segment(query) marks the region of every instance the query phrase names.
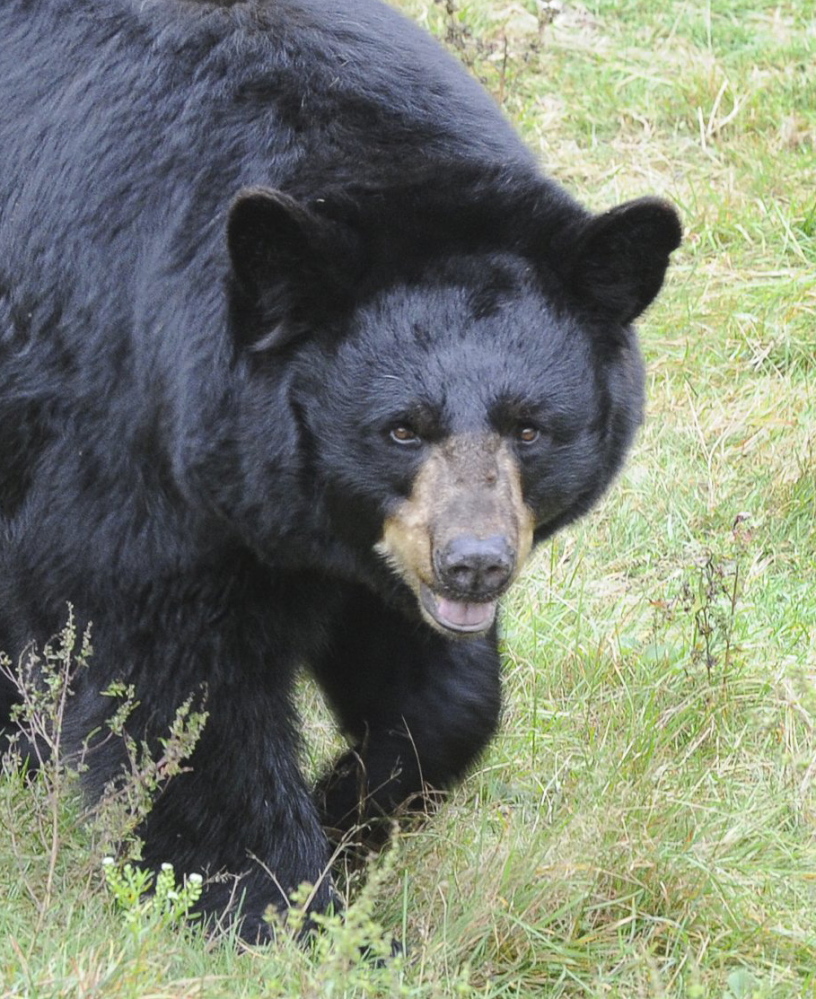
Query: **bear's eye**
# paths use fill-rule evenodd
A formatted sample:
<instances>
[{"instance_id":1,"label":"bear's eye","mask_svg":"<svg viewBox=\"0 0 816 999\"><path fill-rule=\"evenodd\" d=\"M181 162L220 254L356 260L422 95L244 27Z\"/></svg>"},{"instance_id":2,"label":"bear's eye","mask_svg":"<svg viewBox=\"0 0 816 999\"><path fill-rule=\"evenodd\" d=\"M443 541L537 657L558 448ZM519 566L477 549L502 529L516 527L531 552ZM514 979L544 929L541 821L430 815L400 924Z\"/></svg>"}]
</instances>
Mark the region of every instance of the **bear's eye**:
<instances>
[{"instance_id":1,"label":"bear's eye","mask_svg":"<svg viewBox=\"0 0 816 999\"><path fill-rule=\"evenodd\" d=\"M414 429L408 425L400 425L393 427L390 431L390 438L396 443L403 445L417 445L421 443L421 439Z\"/></svg>"},{"instance_id":2,"label":"bear's eye","mask_svg":"<svg viewBox=\"0 0 816 999\"><path fill-rule=\"evenodd\" d=\"M517 426L515 433L516 439L519 443L528 445L534 443L540 439L541 431L536 427L531 425L524 424Z\"/></svg>"}]
</instances>

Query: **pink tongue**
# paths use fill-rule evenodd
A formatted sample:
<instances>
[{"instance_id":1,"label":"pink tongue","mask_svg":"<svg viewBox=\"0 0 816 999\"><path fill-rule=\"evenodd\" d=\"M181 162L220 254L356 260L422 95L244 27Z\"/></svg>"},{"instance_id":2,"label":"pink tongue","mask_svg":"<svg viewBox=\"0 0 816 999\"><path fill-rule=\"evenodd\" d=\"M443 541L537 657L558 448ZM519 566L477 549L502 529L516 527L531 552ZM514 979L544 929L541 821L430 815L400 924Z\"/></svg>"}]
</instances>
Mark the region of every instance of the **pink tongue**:
<instances>
[{"instance_id":1,"label":"pink tongue","mask_svg":"<svg viewBox=\"0 0 816 999\"><path fill-rule=\"evenodd\" d=\"M436 609L439 617L457 627L464 628L477 627L492 621L495 609L495 603L472 603L453 601L442 597L437 600Z\"/></svg>"}]
</instances>

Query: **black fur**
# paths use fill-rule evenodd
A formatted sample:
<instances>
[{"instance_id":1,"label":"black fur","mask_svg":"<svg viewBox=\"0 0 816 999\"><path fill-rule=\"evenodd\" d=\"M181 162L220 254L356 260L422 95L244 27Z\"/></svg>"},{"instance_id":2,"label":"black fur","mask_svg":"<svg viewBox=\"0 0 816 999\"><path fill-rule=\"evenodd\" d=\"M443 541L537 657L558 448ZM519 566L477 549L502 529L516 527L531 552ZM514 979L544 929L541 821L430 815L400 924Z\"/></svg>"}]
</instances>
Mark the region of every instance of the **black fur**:
<instances>
[{"instance_id":1,"label":"black fur","mask_svg":"<svg viewBox=\"0 0 816 999\"><path fill-rule=\"evenodd\" d=\"M431 630L418 613L415 597L375 550L384 525L436 443L486 432L512 441L538 541L589 508L616 473L641 417L642 371L631 322L655 296L680 233L675 213L662 202L644 199L595 219L541 173L491 100L431 39L376 0L146 0L4 0L0 13L0 584L0 644L14 657L59 631L71 601L81 624L92 621L94 656L69 705L64 748L75 752L112 712L101 691L115 679L134 684L140 704L128 724L133 735L156 746L182 700L205 690L209 720L190 767L161 794L143 829L147 862L172 862L178 870L242 874L242 932L251 940L268 934L262 915L303 881L315 882L314 909L330 902L329 847L321 823L336 831L392 811L427 787L443 789L462 777L496 729L500 703L495 630L465 642ZM354 748L321 782L315 801L297 768L299 726L291 701L292 676L301 662L313 668ZM121 743L99 739L88 754L87 789L95 796L125 765ZM215 915L227 908L233 884L210 886L202 907ZM402 420L418 430L416 446L400 447L388 433ZM532 424L541 431L535 443L518 444L517 427ZM0 691L1 724L15 697L7 683Z\"/></svg>"}]
</instances>

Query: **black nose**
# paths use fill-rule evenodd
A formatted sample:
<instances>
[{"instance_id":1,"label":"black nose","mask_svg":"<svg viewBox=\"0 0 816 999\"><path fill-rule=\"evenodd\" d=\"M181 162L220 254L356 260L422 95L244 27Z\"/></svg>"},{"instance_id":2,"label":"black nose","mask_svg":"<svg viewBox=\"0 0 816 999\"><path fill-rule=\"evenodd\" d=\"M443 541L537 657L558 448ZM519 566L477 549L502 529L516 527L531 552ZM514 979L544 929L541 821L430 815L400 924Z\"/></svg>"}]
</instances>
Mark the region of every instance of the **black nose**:
<instances>
[{"instance_id":1,"label":"black nose","mask_svg":"<svg viewBox=\"0 0 816 999\"><path fill-rule=\"evenodd\" d=\"M462 535L453 539L442 549L435 553L434 561L439 580L445 588L453 591L458 595L473 598L494 598L509 581L515 566L515 553L503 535L495 535L483 539L470 535Z\"/></svg>"}]
</instances>

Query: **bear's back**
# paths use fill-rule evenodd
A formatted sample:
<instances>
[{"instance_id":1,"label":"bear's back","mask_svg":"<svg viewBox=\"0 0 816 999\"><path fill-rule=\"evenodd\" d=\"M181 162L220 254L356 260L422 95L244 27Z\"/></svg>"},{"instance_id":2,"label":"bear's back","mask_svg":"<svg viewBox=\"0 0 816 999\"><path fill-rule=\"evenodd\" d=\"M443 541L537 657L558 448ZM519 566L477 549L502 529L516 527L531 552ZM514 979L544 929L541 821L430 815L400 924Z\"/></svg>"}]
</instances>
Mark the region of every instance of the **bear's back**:
<instances>
[{"instance_id":1,"label":"bear's back","mask_svg":"<svg viewBox=\"0 0 816 999\"><path fill-rule=\"evenodd\" d=\"M162 179L203 193L215 185L221 198L231 199L239 185L265 184L286 189L302 188L349 181L381 184L432 163L467 160L531 165L533 161L491 99L434 40L395 11L374 0L255 0L249 3L211 3L204 0L43 0L36 6L12 0L0 11L0 65L6 92L0 114L0 134L20 171L36 170L38 152L52 172L56 158L71 189L105 186L130 190L144 184L154 199ZM18 123L28 118L33 127L21 136Z\"/></svg>"},{"instance_id":2,"label":"bear's back","mask_svg":"<svg viewBox=\"0 0 816 999\"><path fill-rule=\"evenodd\" d=\"M0 134L4 168L0 177L0 288L17 288L24 297L12 303L16 314L38 309L59 314L113 312L101 325L120 328L138 323L139 296L159 278L182 274L187 297L206 292L225 270L224 224L229 206L241 187L278 187L307 202L352 185L377 191L418 178L440 179L467 163L534 173L534 161L492 100L432 38L378 0L252 0L243 4L190 0L7 0L0 8L0 76L4 81ZM119 304L110 301L109 288L117 288Z\"/></svg>"}]
</instances>

